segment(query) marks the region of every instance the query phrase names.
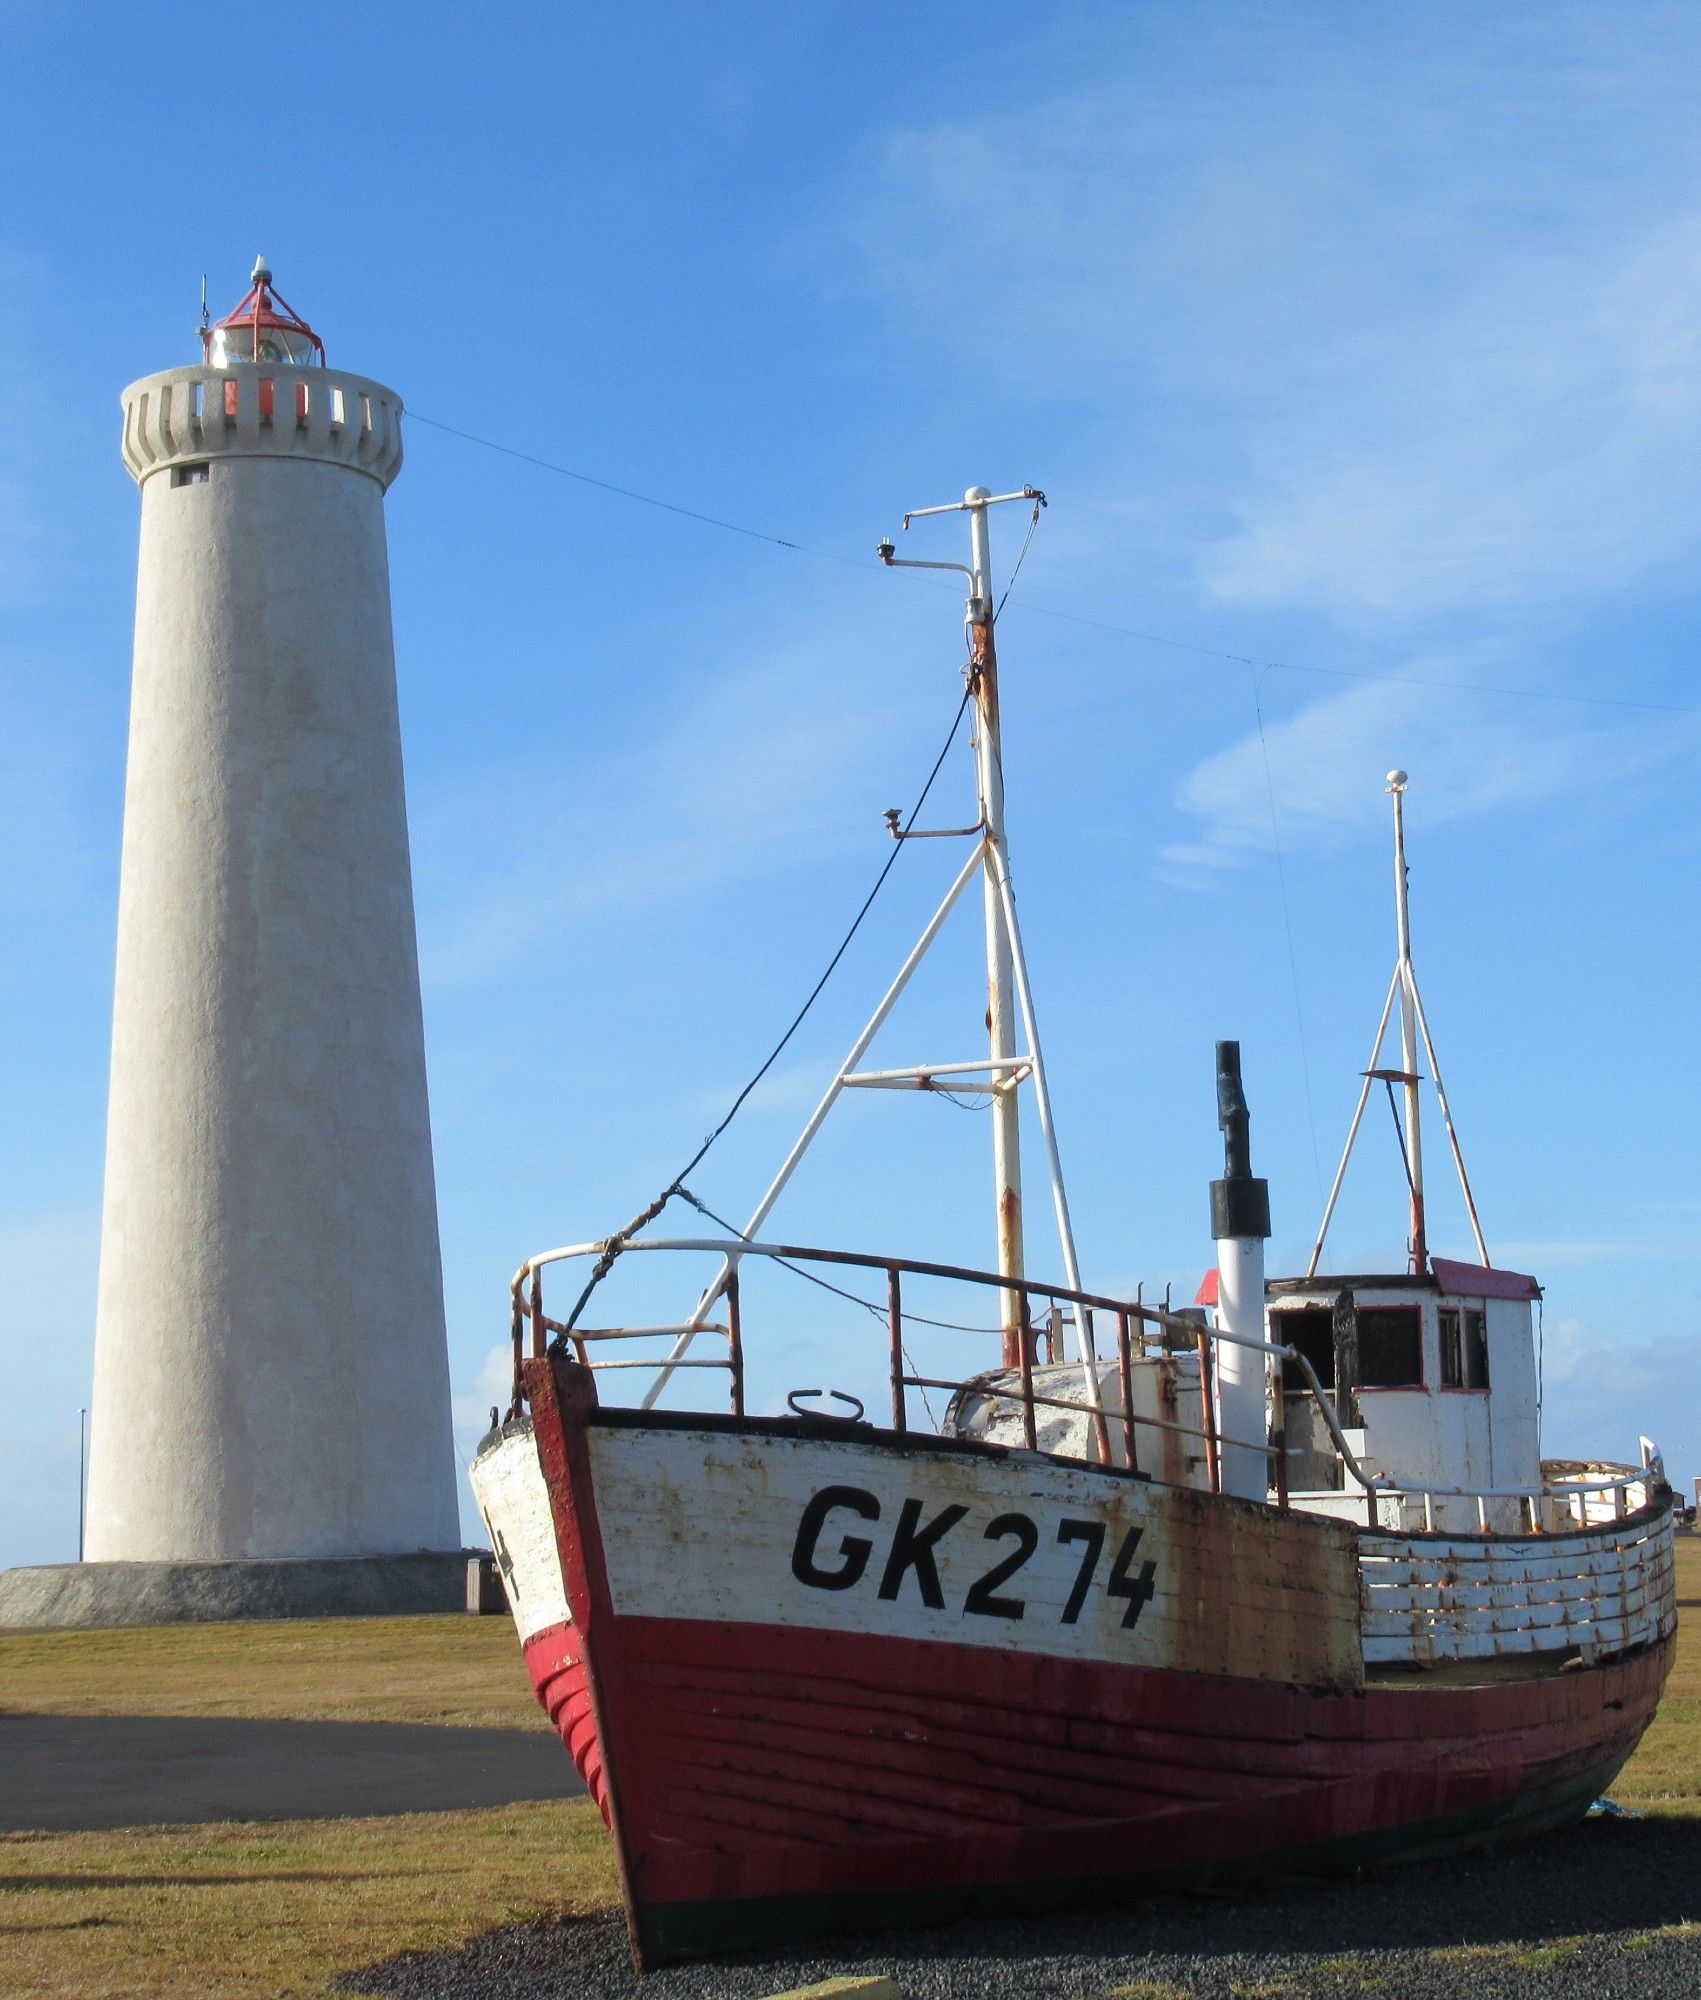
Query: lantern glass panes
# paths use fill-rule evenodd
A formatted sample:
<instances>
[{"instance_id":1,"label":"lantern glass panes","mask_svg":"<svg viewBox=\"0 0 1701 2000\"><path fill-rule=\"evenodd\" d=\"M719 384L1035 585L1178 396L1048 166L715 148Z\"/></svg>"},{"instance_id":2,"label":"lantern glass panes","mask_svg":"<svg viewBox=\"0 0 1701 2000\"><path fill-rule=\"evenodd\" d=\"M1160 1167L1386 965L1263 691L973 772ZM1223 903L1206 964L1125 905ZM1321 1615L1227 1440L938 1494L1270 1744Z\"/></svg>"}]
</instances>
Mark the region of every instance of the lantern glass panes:
<instances>
[{"instance_id":1,"label":"lantern glass panes","mask_svg":"<svg viewBox=\"0 0 1701 2000\"><path fill-rule=\"evenodd\" d=\"M227 366L233 363L260 361L264 363L307 366L318 360L314 343L309 334L285 327L262 325L258 327L258 349L256 353L256 328L252 321L233 324L222 324L214 329L211 354L212 366Z\"/></svg>"}]
</instances>

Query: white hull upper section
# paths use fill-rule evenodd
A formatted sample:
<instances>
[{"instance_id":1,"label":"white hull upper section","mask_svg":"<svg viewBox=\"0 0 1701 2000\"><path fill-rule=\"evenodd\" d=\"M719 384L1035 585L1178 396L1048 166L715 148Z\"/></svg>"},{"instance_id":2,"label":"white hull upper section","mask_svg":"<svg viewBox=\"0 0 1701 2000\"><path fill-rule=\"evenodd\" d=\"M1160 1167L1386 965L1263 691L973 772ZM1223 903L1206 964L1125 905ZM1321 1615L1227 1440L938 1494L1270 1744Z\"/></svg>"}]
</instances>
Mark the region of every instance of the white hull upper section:
<instances>
[{"instance_id":1,"label":"white hull upper section","mask_svg":"<svg viewBox=\"0 0 1701 2000\"><path fill-rule=\"evenodd\" d=\"M1315 1685L1355 1685L1368 1667L1385 1669L1543 1654L1605 1657L1664 1639L1675 1623L1670 1514L1642 1515L1596 1535L1448 1538L1359 1532L1337 1521L1298 1537L1282 1512L1024 1455L896 1448L871 1440L593 1424L588 1432L592 1483L613 1611L625 1616L836 1631ZM530 1422L514 1423L480 1451L471 1476L523 1642L569 1621L556 1532Z\"/></svg>"},{"instance_id":2,"label":"white hull upper section","mask_svg":"<svg viewBox=\"0 0 1701 2000\"><path fill-rule=\"evenodd\" d=\"M523 1644L542 1632L570 1622L555 1527L530 1419L522 1419L505 1426L493 1441L487 1440L470 1468L469 1479L505 1585L510 1609Z\"/></svg>"},{"instance_id":3,"label":"white hull upper section","mask_svg":"<svg viewBox=\"0 0 1701 2000\"><path fill-rule=\"evenodd\" d=\"M1351 1682L1359 1673L1357 1579L1351 1530L1321 1522L1299 1559L1276 1513L1038 1458L942 1450L897 1451L857 1440L592 1426L591 1467L613 1608L619 1614L844 1631L1299 1682Z\"/></svg>"}]
</instances>

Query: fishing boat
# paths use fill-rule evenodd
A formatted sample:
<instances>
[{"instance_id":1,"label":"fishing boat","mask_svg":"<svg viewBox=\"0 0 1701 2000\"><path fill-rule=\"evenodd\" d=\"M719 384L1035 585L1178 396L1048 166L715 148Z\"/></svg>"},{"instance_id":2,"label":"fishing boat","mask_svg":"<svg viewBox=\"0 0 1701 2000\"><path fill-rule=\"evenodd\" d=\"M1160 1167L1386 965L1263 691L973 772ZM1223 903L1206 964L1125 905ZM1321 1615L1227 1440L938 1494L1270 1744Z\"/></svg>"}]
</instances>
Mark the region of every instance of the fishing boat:
<instances>
[{"instance_id":1,"label":"fishing boat","mask_svg":"<svg viewBox=\"0 0 1701 2000\"><path fill-rule=\"evenodd\" d=\"M512 1281L513 1407L481 1443L471 1474L535 1688L609 1825L640 1967L843 1930L1101 1901L1132 1890L1432 1856L1577 1820L1621 1768L1653 1716L1674 1647L1673 1500L1651 1443L1631 1462L1542 1462L1532 1278L1491 1264L1411 961L1402 773L1391 774L1399 953L1317 1246L1302 1275L1267 1277L1268 1186L1254 1174L1238 1045L1218 1044L1215 1081L1226 1168L1209 1190L1215 1261L1191 1306L1084 1287L1014 897L1004 810L989 511L1044 496L975 490L941 513L966 515L970 546L967 579L966 709L972 714L977 816L967 828L890 823L899 840L955 837L968 853L940 904L744 1228L670 1237L647 1233L658 1202L625 1232L529 1257ZM834 1104L852 1087L941 1092L983 1106L992 1131L995 1269L776 1240L767 1221ZM978 883L985 929L987 1054L930 1064L870 1069L864 1058L953 908ZM1409 1225L1398 1269L1330 1274L1321 1261L1337 1195L1378 1085L1395 1113ZM1471 1262L1431 1255L1424 1202L1419 1062L1426 1059L1475 1238ZM712 1260L685 1314L594 1324L600 1284L663 1259ZM1028 1275L1018 1106L1031 1100L1058 1230L1059 1274ZM782 1381L802 1325L835 1300L861 1330L812 1349L811 1387L754 1410L746 1380ZM591 1267L569 1310L544 1285L580 1259ZM810 1277L809 1305L769 1308L769 1292ZM1397 1009L1399 1060L1380 1060Z\"/></svg>"}]
</instances>

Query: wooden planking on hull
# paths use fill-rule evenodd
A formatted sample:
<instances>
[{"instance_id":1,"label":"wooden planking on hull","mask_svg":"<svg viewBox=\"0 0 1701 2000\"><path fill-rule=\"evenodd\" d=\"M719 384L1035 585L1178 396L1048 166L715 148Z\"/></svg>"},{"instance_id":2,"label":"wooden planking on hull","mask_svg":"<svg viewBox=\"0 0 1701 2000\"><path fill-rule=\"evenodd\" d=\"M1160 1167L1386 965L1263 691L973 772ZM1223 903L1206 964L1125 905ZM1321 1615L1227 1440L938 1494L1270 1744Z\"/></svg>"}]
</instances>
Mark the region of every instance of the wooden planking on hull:
<instances>
[{"instance_id":1,"label":"wooden planking on hull","mask_svg":"<svg viewBox=\"0 0 1701 2000\"><path fill-rule=\"evenodd\" d=\"M965 1655L933 1663L934 1694L916 1691L913 1660L892 1661L883 1642L833 1640L838 1675L825 1678L820 1653L786 1631L723 1632L712 1650L699 1623L622 1633L623 1674L615 1698L635 1926L667 1932L671 1907L714 1900L765 1905L776 1937L809 1929L816 1899L839 1891L877 1898L931 1885L944 1898L990 1883L1051 1882L1050 1894L1098 1895L1109 1882L1152 1885L1184 1869L1195 1879L1251 1866L1356 1865L1407 1845L1431 1850L1487 1836L1581 1784L1579 1811L1633 1747L1653 1709L1667 1664L1663 1650L1552 1682L1511 1683L1493 1690L1488 1710L1466 1689L1441 1698L1450 1728L1414 1732L1412 1708L1435 1698L1400 1691L1314 1697L1316 1730L1292 1746L1285 1780L1235 1776L1236 1718L1261 1692L1150 1670L1093 1669L1099 1710L1138 1706L1144 1682L1157 1680L1172 1714L1184 1696L1204 1706L1216 1736L1194 1727L1169 1744L1167 1788L1153 1786L1153 1762L1116 1743L1101 1756L1101 1781L1087 1797L1066 1782L1035 1798L1032 1767L1014 1771L1000 1732L1025 1716L1020 1656ZM907 1768L874 1762L853 1730L774 1736L760 1721L761 1701L729 1708L715 1671L738 1649L763 1662L762 1677L793 1674L800 1697L831 1717L843 1685L891 1693L910 1715L934 1711L940 1726L909 1731ZM706 1683L689 1730L651 1704L647 1665L661 1659ZM964 1783L964 1714L978 1716L983 1750L978 1782ZM1229 1754L1190 1765L1207 1747ZM1203 1781L1187 1796L1189 1770Z\"/></svg>"}]
</instances>

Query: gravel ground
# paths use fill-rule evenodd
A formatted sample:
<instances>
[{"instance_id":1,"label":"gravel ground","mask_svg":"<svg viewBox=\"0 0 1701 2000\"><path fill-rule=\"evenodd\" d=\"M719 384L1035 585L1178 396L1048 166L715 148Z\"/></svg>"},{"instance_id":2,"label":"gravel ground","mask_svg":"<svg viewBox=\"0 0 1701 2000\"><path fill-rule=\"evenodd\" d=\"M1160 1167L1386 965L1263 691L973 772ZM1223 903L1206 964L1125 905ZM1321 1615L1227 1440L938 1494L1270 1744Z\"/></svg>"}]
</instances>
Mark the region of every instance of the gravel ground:
<instances>
[{"instance_id":1,"label":"gravel ground","mask_svg":"<svg viewBox=\"0 0 1701 2000\"><path fill-rule=\"evenodd\" d=\"M859 1938L767 1956L633 1975L619 1913L503 1928L454 1951L405 1955L346 1977L346 1991L437 2000L701 2000L739 2000L837 1976L890 1973L908 2000L1000 1995L1127 1996L1130 2000L1292 2000L1371 1994L1382 2000L1547 2000L1701 1996L1701 1819L1598 1820L1524 1846L1329 1882L1291 1881L1233 1893L1159 1897L1104 1913L1003 1921Z\"/></svg>"}]
</instances>

